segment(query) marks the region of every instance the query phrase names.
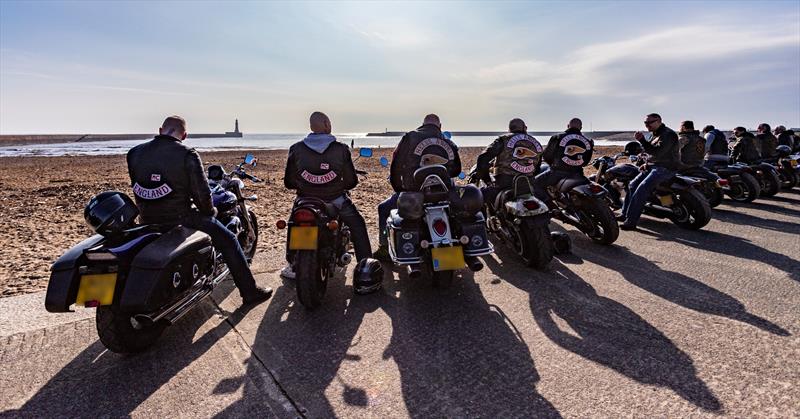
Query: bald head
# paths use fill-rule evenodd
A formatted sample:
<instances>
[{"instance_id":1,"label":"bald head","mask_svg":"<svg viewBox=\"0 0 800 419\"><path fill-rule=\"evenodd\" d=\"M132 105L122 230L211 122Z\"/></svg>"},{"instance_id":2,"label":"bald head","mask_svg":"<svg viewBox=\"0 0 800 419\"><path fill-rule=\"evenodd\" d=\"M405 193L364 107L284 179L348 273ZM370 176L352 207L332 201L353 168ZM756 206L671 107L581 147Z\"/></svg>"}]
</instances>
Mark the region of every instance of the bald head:
<instances>
[{"instance_id":1,"label":"bald head","mask_svg":"<svg viewBox=\"0 0 800 419\"><path fill-rule=\"evenodd\" d=\"M514 133L523 133L527 132L527 127L525 123L522 119L518 118L513 118L509 123L509 132Z\"/></svg>"},{"instance_id":2,"label":"bald head","mask_svg":"<svg viewBox=\"0 0 800 419\"><path fill-rule=\"evenodd\" d=\"M330 120L326 114L317 111L312 113L309 120L310 124L310 128L313 133L322 134L330 134L332 128Z\"/></svg>"},{"instance_id":3,"label":"bald head","mask_svg":"<svg viewBox=\"0 0 800 419\"><path fill-rule=\"evenodd\" d=\"M441 128L441 124L440 119L436 114L429 114L425 116L423 123L423 125L430 124L434 125L440 128Z\"/></svg>"},{"instance_id":4,"label":"bald head","mask_svg":"<svg viewBox=\"0 0 800 419\"><path fill-rule=\"evenodd\" d=\"M177 115L173 115L166 118L162 124L159 130L159 135L165 135L173 137L182 141L186 138L186 123L185 119Z\"/></svg>"},{"instance_id":5,"label":"bald head","mask_svg":"<svg viewBox=\"0 0 800 419\"><path fill-rule=\"evenodd\" d=\"M568 129L575 129L582 130L582 121L578 118L574 118L569 121L568 125Z\"/></svg>"}]
</instances>

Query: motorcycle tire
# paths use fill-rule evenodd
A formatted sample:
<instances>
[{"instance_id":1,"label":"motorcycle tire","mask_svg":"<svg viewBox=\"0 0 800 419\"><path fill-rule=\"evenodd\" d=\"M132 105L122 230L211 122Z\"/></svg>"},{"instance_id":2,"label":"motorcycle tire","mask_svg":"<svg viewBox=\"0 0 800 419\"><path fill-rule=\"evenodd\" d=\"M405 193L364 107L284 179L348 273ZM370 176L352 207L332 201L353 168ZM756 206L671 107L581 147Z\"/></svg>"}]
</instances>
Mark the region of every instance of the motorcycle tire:
<instances>
[{"instance_id":1,"label":"motorcycle tire","mask_svg":"<svg viewBox=\"0 0 800 419\"><path fill-rule=\"evenodd\" d=\"M771 171L765 171L763 175L764 177L763 181L765 186L761 193L762 196L774 196L779 192L781 185L780 179L775 172L770 170Z\"/></svg>"},{"instance_id":2,"label":"motorcycle tire","mask_svg":"<svg viewBox=\"0 0 800 419\"><path fill-rule=\"evenodd\" d=\"M705 197L695 189L691 188L676 195L678 204L683 206L683 213L681 217L673 215L670 219L678 226L689 229L697 230L707 225L711 218L711 209Z\"/></svg>"},{"instance_id":3,"label":"motorcycle tire","mask_svg":"<svg viewBox=\"0 0 800 419\"><path fill-rule=\"evenodd\" d=\"M553 258L554 248L548 225L538 226L532 223L524 223L514 227L514 232L517 236L514 245L514 250L522 259L526 266L539 270L545 269Z\"/></svg>"},{"instance_id":4,"label":"motorcycle tire","mask_svg":"<svg viewBox=\"0 0 800 419\"><path fill-rule=\"evenodd\" d=\"M242 249L245 254L246 258L249 263L253 258L256 252L259 237L258 222L256 215L252 211L248 211L249 213L251 224L254 230L254 239L252 243L248 246L242 246ZM242 233L246 235L246 231Z\"/></svg>"},{"instance_id":5,"label":"motorcycle tire","mask_svg":"<svg viewBox=\"0 0 800 419\"><path fill-rule=\"evenodd\" d=\"M295 279L297 295L299 301L307 310L312 310L320 306L326 291L327 286L327 282L317 259L317 252L312 250L300 250L295 256Z\"/></svg>"},{"instance_id":6,"label":"motorcycle tire","mask_svg":"<svg viewBox=\"0 0 800 419\"><path fill-rule=\"evenodd\" d=\"M593 226L593 229L599 234L589 235L590 239L597 243L607 245L614 243L617 239L619 235L619 227L613 213L608 205L603 201L599 199L587 199L581 202L580 210L588 217Z\"/></svg>"},{"instance_id":7,"label":"motorcycle tire","mask_svg":"<svg viewBox=\"0 0 800 419\"><path fill-rule=\"evenodd\" d=\"M750 203L759 197L761 193L761 189L759 183L755 177L748 173L740 173L741 182L734 183L730 183L730 189L726 194L734 201L739 202Z\"/></svg>"},{"instance_id":8,"label":"motorcycle tire","mask_svg":"<svg viewBox=\"0 0 800 419\"><path fill-rule=\"evenodd\" d=\"M713 187L710 196L706 196L708 202L710 207L714 208L720 205L724 197L724 193L721 187Z\"/></svg>"},{"instance_id":9,"label":"motorcycle tire","mask_svg":"<svg viewBox=\"0 0 800 419\"><path fill-rule=\"evenodd\" d=\"M160 322L139 329L135 329L131 321L132 315L121 312L116 306L101 306L97 308L96 317L96 326L98 335L102 344L112 352L123 354L139 353L147 349L154 344L161 335L166 327L166 323Z\"/></svg>"},{"instance_id":10,"label":"motorcycle tire","mask_svg":"<svg viewBox=\"0 0 800 419\"><path fill-rule=\"evenodd\" d=\"M797 173L790 169L782 169L780 171L781 189L791 189L797 186L800 180L798 177Z\"/></svg>"}]
</instances>

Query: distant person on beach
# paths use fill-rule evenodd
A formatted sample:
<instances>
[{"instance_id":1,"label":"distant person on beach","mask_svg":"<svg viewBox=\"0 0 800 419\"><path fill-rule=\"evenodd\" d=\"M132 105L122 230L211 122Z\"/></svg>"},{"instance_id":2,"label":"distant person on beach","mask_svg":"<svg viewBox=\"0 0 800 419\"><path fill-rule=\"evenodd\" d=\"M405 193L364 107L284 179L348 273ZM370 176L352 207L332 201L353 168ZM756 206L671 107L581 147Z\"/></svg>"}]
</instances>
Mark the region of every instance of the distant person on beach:
<instances>
[{"instance_id":1,"label":"distant person on beach","mask_svg":"<svg viewBox=\"0 0 800 419\"><path fill-rule=\"evenodd\" d=\"M461 162L456 145L442 134L440 118L434 114L430 114L425 117L421 126L415 130L406 133L401 139L394 151L390 169L390 182L395 193L378 205L379 229L379 247L373 256L377 259L385 261L389 259L386 221L392 209L397 208L397 198L400 192L413 190L414 184L413 174L418 168L431 164L440 164L447 167L450 177L457 177L461 171Z\"/></svg>"},{"instance_id":2,"label":"distant person on beach","mask_svg":"<svg viewBox=\"0 0 800 419\"><path fill-rule=\"evenodd\" d=\"M704 162L705 150L705 139L701 137L699 131L695 130L693 121L682 121L679 132L679 139L682 168L692 168L702 166Z\"/></svg>"},{"instance_id":3,"label":"distant person on beach","mask_svg":"<svg viewBox=\"0 0 800 419\"><path fill-rule=\"evenodd\" d=\"M724 133L717 129L712 125L708 125L704 127L703 132L705 140L705 146L704 167L711 169L717 166L723 165L727 165L729 161L728 146L728 142Z\"/></svg>"},{"instance_id":4,"label":"distant person on beach","mask_svg":"<svg viewBox=\"0 0 800 419\"><path fill-rule=\"evenodd\" d=\"M347 193L358 185L358 178L352 160L350 151L346 145L337 141L335 136L331 135L332 128L330 119L323 112L313 112L309 120L311 132L301 141L294 144L289 150L284 178L284 185L288 189L297 191L297 197L313 197L332 204L338 209L340 218L350 229L357 261L371 257L372 252L365 221ZM281 275L287 278L295 278L290 265L282 271Z\"/></svg>"},{"instance_id":5,"label":"distant person on beach","mask_svg":"<svg viewBox=\"0 0 800 419\"><path fill-rule=\"evenodd\" d=\"M532 177L538 173L542 159L543 148L536 138L528 134L525 122L519 118L513 118L508 125L508 133L500 136L493 141L477 158L476 175L487 185L481 189L485 201L492 209L498 192L511 188L513 180L516 176L521 175ZM489 172L494 166L495 174L493 181Z\"/></svg>"},{"instance_id":6,"label":"distant person on beach","mask_svg":"<svg viewBox=\"0 0 800 419\"><path fill-rule=\"evenodd\" d=\"M139 208L141 221L146 224L180 224L206 233L211 237L213 245L223 256L245 305L263 302L271 297L272 289L257 286L236 236L215 218L216 213L201 159L197 152L181 143L187 138L186 121L180 116L167 117L159 130L159 135L152 140L134 147L127 154L127 165L136 203Z\"/></svg>"},{"instance_id":7,"label":"distant person on beach","mask_svg":"<svg viewBox=\"0 0 800 419\"><path fill-rule=\"evenodd\" d=\"M536 176L534 184L534 193L537 198L545 202L549 207L553 207L551 198L547 191L548 187L555 185L562 179L579 175L583 175L583 168L590 163L594 149L594 141L582 135L582 121L577 118L573 118L568 122L566 131L551 137L543 154L543 160L548 163L549 169Z\"/></svg>"}]
</instances>

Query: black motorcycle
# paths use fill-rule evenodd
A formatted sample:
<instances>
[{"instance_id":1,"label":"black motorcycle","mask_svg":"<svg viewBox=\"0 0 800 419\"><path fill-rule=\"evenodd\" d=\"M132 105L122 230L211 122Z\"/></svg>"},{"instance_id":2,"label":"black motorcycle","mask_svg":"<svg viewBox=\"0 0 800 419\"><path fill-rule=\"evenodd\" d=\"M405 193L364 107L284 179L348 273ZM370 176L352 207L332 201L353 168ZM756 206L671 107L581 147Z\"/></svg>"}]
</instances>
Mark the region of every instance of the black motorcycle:
<instances>
[{"instance_id":1,"label":"black motorcycle","mask_svg":"<svg viewBox=\"0 0 800 419\"><path fill-rule=\"evenodd\" d=\"M778 157L766 162L771 164L777 168L781 187L783 189L791 189L797 186L800 181L800 176L798 173L798 156L792 156L790 147L785 145L777 146Z\"/></svg>"},{"instance_id":2,"label":"black motorcycle","mask_svg":"<svg viewBox=\"0 0 800 419\"><path fill-rule=\"evenodd\" d=\"M548 193L552 199L555 206L554 218L576 227L594 241L601 244L612 244L619 237L619 227L606 197L607 191L601 186L587 178L581 173L562 179L555 185L548 188ZM541 170L547 170L548 165L543 163Z\"/></svg>"},{"instance_id":3,"label":"black motorcycle","mask_svg":"<svg viewBox=\"0 0 800 419\"><path fill-rule=\"evenodd\" d=\"M696 186L700 181L691 177L680 175L674 175L670 180L659 185L650 196L645 204L643 213L660 218L667 218L680 227L691 229L699 229L708 224L711 218L711 210L703 194L698 191ZM607 197L611 206L617 208L622 208L622 192L628 193L630 183L642 170L634 164L616 164L617 160L625 154L599 157L596 165L598 172L590 178L605 188L608 193ZM647 159L647 154L628 156L633 161L643 165Z\"/></svg>"},{"instance_id":4,"label":"black motorcycle","mask_svg":"<svg viewBox=\"0 0 800 419\"><path fill-rule=\"evenodd\" d=\"M721 178L720 182L724 192L732 201L749 203L761 196L761 185L756 177L756 173L749 166L741 164L729 164L723 163L712 167L710 170Z\"/></svg>"},{"instance_id":5,"label":"black motorcycle","mask_svg":"<svg viewBox=\"0 0 800 419\"><path fill-rule=\"evenodd\" d=\"M699 166L695 167L684 168L679 171L679 174L701 180L696 186L699 191L703 194L708 202L710 207L714 208L721 204L724 197L725 189L729 182L722 178L705 167Z\"/></svg>"},{"instance_id":6,"label":"black motorcycle","mask_svg":"<svg viewBox=\"0 0 800 419\"><path fill-rule=\"evenodd\" d=\"M747 165L751 170L758 182L761 190L760 196L767 196L767 197L776 195L780 191L781 183L779 174L776 167L766 162L760 162ZM744 165L742 162L738 164Z\"/></svg>"},{"instance_id":7,"label":"black motorcycle","mask_svg":"<svg viewBox=\"0 0 800 419\"><path fill-rule=\"evenodd\" d=\"M127 222L114 229L104 229L70 249L53 264L45 301L47 312L69 312L72 305L97 308L96 319L97 332L103 345L113 352L124 353L140 352L148 348L160 337L166 326L173 324L209 295L217 285L229 276L229 271L220 253L213 248L210 237L206 234L180 225L132 225L138 210L132 200L120 192L104 192L91 200L86 213L102 198L114 203L120 219ZM224 183L224 188L236 198L233 203L216 201L219 220L236 234L249 258L253 257L258 239L257 219L245 202L257 200L255 196L245 198L242 194L244 185L241 179L260 181L245 171L244 164L256 165L256 159L250 154L229 174L225 174L219 166L209 168L216 179L210 181L210 187L215 188Z\"/></svg>"}]
</instances>

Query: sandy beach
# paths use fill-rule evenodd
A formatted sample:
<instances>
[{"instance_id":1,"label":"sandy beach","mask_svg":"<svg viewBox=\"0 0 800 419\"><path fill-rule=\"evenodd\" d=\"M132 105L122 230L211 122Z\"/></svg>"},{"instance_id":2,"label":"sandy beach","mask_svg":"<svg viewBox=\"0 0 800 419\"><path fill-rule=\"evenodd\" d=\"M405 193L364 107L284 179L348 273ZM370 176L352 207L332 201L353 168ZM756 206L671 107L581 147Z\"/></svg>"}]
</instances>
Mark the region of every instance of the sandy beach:
<instances>
[{"instance_id":1,"label":"sandy beach","mask_svg":"<svg viewBox=\"0 0 800 419\"><path fill-rule=\"evenodd\" d=\"M3 257L0 261L0 296L5 297L46 289L50 264L66 250L92 233L83 220L83 208L90 198L101 191L116 189L130 194L125 157L115 156L11 157L0 158L0 187L3 191L0 201L0 243L4 244ZM251 172L266 181L258 184L248 183L248 188L261 198L252 205L259 219L261 235L258 245L259 251L284 247L285 234L274 227L276 221L288 214L294 194L283 187L283 174L287 150L260 150L256 153L260 164ZM392 191L387 180L388 170L381 167L377 159L382 155L390 157L391 149L376 150L375 158L355 160L356 166L370 173L351 194L366 219L371 238L377 234L377 205ZM202 153L204 164L217 163L229 168L238 161L245 151ZM465 172L475 163L481 148L463 148L461 154ZM252 270L257 273L272 269L283 261L270 261L257 256ZM596 155L618 151L619 147L599 147Z\"/></svg>"}]
</instances>

